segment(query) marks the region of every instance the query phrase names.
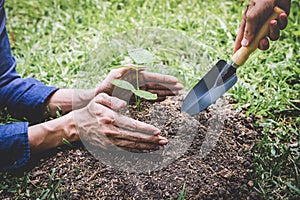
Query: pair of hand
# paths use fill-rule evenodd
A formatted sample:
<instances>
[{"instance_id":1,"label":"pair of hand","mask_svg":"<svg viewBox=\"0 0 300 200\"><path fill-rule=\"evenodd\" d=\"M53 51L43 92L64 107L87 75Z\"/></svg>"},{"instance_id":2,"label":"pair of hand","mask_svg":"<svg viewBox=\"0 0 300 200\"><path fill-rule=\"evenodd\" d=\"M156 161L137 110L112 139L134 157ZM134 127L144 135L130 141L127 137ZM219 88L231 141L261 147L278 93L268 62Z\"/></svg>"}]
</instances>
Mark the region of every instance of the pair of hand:
<instances>
[{"instance_id":1,"label":"pair of hand","mask_svg":"<svg viewBox=\"0 0 300 200\"><path fill-rule=\"evenodd\" d=\"M280 35L280 30L284 29L287 25L288 21L288 17L290 9L291 0L251 0L243 14L243 18L237 35L234 50L235 53L241 46L248 46L253 40L256 34L268 18L274 11L274 7L277 6L284 10L285 13L280 14L278 20L273 20L269 22L269 32L268 37L273 41L277 40ZM261 38L258 48L262 50L265 50L269 48L269 42L267 38Z\"/></svg>"},{"instance_id":2,"label":"pair of hand","mask_svg":"<svg viewBox=\"0 0 300 200\"><path fill-rule=\"evenodd\" d=\"M117 111L123 108L128 104L125 101L120 99L125 97L129 92L116 87L112 83L113 80L118 79L125 79L133 83L135 82L135 71L130 68L123 68L121 69L115 69L111 71L103 82L96 90L96 95L88 105L81 109L73 111L73 115L76 123L80 138L83 142L106 149L115 148L116 146L130 151L141 152L145 152L162 149L168 142L168 140L160 135L160 130L153 126L133 119L120 114ZM152 93L156 93L158 97L157 101L162 101L168 96L176 95L183 87L174 76L165 75L143 71L139 71L139 81L140 85ZM119 94L118 98L110 96L114 93ZM120 92L113 92L117 90Z\"/></svg>"}]
</instances>

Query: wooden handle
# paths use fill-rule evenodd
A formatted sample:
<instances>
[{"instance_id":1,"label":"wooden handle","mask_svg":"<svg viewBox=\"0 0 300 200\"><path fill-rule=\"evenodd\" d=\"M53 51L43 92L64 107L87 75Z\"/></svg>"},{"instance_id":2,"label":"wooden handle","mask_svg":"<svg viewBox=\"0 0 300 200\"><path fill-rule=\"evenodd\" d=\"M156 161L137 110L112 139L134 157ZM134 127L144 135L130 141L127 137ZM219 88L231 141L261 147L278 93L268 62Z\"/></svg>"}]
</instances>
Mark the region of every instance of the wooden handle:
<instances>
[{"instance_id":1,"label":"wooden handle","mask_svg":"<svg viewBox=\"0 0 300 200\"><path fill-rule=\"evenodd\" d=\"M250 45L246 47L243 46L237 51L235 53L232 57L232 61L238 66L242 66L247 60L251 53L257 49L259 44L260 40L268 35L269 25L269 23L271 20L278 19L278 18L280 14L286 12L279 8L280 7L275 6L274 8L274 12L273 13L263 25L254 39Z\"/></svg>"}]
</instances>

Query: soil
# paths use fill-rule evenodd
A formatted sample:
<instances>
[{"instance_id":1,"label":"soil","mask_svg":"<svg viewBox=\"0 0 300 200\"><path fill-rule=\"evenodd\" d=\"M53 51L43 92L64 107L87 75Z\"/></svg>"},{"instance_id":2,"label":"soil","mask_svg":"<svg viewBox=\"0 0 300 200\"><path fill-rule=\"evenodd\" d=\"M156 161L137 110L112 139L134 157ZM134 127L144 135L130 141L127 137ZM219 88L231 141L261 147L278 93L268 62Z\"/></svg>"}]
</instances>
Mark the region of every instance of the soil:
<instances>
[{"instance_id":1,"label":"soil","mask_svg":"<svg viewBox=\"0 0 300 200\"><path fill-rule=\"evenodd\" d=\"M168 138L170 142L164 150L160 150L148 155L165 155L155 162L160 162L160 167L153 165L151 160L140 159L138 164L134 166L151 166L146 171L136 168L136 172L125 170L129 166L121 168L124 157L116 156L114 162L116 166L107 165L107 162L100 162L79 142L70 147L64 147L58 148L38 158L34 158L31 163L30 184L28 188L32 190L39 188L49 188L50 175L55 168L53 185L60 180L59 189L63 198L79 199L177 199L185 184L186 199L258 199L252 188L253 182L249 173L252 168L251 157L251 152L258 134L252 125L253 121L242 112L238 113L233 109L233 104L223 99L193 117L179 111L184 96L180 95L158 103L143 102L141 112L123 111L133 117L142 121L153 124L162 130L162 135ZM15 194L9 193L3 198L14 198ZM25 195L21 192L19 196Z\"/></svg>"}]
</instances>

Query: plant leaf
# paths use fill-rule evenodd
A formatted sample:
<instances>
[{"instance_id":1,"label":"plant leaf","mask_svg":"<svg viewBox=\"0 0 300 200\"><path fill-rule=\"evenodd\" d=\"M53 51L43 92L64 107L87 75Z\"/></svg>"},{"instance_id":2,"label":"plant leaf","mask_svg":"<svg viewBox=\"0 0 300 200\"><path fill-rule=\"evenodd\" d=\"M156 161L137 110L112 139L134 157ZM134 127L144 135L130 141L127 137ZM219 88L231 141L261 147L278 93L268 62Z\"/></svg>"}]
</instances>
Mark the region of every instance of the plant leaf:
<instances>
[{"instance_id":1,"label":"plant leaf","mask_svg":"<svg viewBox=\"0 0 300 200\"><path fill-rule=\"evenodd\" d=\"M148 50L140 48L136 48L138 49L129 50L128 53L129 55L137 65L138 64L152 63L156 61L155 55L148 51Z\"/></svg>"},{"instance_id":2,"label":"plant leaf","mask_svg":"<svg viewBox=\"0 0 300 200\"><path fill-rule=\"evenodd\" d=\"M150 100L156 100L157 98L157 94L154 94L150 92L142 90L134 90L133 93L138 96L145 99Z\"/></svg>"},{"instance_id":3,"label":"plant leaf","mask_svg":"<svg viewBox=\"0 0 300 200\"><path fill-rule=\"evenodd\" d=\"M133 85L127 81L116 79L112 81L112 84L118 87L123 89L132 91L133 93L135 90L135 89Z\"/></svg>"}]
</instances>

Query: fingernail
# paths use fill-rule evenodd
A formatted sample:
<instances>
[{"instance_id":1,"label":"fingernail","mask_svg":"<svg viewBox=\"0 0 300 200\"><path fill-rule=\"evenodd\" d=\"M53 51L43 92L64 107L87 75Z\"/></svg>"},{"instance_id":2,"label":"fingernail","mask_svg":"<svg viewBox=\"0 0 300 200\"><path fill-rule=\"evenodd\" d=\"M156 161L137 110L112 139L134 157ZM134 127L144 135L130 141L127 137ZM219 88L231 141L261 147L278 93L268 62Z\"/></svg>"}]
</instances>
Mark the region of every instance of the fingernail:
<instances>
[{"instance_id":1,"label":"fingernail","mask_svg":"<svg viewBox=\"0 0 300 200\"><path fill-rule=\"evenodd\" d=\"M270 22L273 26L277 25L277 20L273 20Z\"/></svg>"},{"instance_id":2,"label":"fingernail","mask_svg":"<svg viewBox=\"0 0 300 200\"><path fill-rule=\"evenodd\" d=\"M119 100L117 104L117 106L122 108L126 106L127 104L125 101L121 100Z\"/></svg>"},{"instance_id":3,"label":"fingernail","mask_svg":"<svg viewBox=\"0 0 300 200\"><path fill-rule=\"evenodd\" d=\"M247 39L244 38L241 42L242 47L243 46L247 46L248 44L248 43Z\"/></svg>"},{"instance_id":4,"label":"fingernail","mask_svg":"<svg viewBox=\"0 0 300 200\"><path fill-rule=\"evenodd\" d=\"M178 89L180 89L180 90L184 88L184 87L180 82L178 85Z\"/></svg>"},{"instance_id":5,"label":"fingernail","mask_svg":"<svg viewBox=\"0 0 300 200\"><path fill-rule=\"evenodd\" d=\"M160 139L159 144L164 145L165 145L169 142L168 141L164 139L165 140L161 140Z\"/></svg>"},{"instance_id":6,"label":"fingernail","mask_svg":"<svg viewBox=\"0 0 300 200\"><path fill-rule=\"evenodd\" d=\"M157 136L161 134L161 131L159 130L157 131L156 132L155 130L154 135Z\"/></svg>"}]
</instances>

